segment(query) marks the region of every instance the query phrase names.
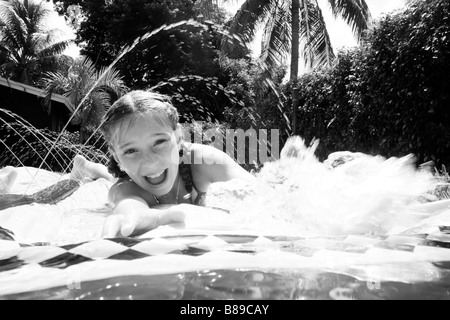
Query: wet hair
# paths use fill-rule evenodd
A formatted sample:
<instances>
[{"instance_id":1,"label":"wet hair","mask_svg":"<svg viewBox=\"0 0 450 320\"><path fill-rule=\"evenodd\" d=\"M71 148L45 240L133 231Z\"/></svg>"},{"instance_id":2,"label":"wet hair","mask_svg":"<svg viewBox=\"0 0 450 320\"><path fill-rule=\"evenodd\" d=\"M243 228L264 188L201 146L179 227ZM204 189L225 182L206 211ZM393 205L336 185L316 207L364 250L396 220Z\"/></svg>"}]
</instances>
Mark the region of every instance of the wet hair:
<instances>
[{"instance_id":1,"label":"wet hair","mask_svg":"<svg viewBox=\"0 0 450 320\"><path fill-rule=\"evenodd\" d=\"M113 156L112 154L111 156L110 154L107 168L109 173L113 175L116 178L123 178L127 177L127 176L126 172L122 171L117 162Z\"/></svg>"},{"instance_id":2,"label":"wet hair","mask_svg":"<svg viewBox=\"0 0 450 320\"><path fill-rule=\"evenodd\" d=\"M166 126L169 126L176 131L179 120L179 115L177 110L170 101L170 97L149 91L136 90L128 93L117 100L108 110L102 120L102 124L100 129L110 148L113 149L113 135L114 129L130 116L134 116L150 114L154 116L155 120ZM110 156L110 160L108 166L108 171L114 176L120 178L125 177L126 173L120 170L119 166L113 156Z\"/></svg>"}]
</instances>

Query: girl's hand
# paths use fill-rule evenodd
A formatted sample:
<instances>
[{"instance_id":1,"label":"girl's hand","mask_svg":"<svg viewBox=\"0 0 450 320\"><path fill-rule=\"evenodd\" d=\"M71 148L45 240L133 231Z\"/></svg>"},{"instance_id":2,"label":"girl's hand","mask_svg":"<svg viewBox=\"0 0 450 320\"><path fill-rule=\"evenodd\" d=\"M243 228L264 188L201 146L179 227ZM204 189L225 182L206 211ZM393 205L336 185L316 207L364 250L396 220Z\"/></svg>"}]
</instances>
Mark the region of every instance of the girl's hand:
<instances>
[{"instance_id":1,"label":"girl's hand","mask_svg":"<svg viewBox=\"0 0 450 320\"><path fill-rule=\"evenodd\" d=\"M129 236L141 234L163 225L174 223L184 222L185 218L185 213L176 206L172 208L162 209L153 209L143 205L139 206L135 202L130 205L129 201L122 201L115 209L115 214L108 217L107 218L104 224L102 233L103 237Z\"/></svg>"}]
</instances>

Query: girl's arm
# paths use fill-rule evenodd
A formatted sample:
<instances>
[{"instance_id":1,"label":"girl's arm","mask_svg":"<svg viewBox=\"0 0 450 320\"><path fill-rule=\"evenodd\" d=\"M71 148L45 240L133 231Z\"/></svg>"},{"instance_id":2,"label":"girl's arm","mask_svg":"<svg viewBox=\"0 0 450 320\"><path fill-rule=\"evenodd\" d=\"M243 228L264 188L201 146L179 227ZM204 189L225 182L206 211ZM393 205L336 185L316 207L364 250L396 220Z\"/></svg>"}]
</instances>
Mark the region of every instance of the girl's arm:
<instances>
[{"instance_id":1,"label":"girl's arm","mask_svg":"<svg viewBox=\"0 0 450 320\"><path fill-rule=\"evenodd\" d=\"M102 233L104 237L114 237L119 235L126 236L141 234L156 228L161 225L179 222L183 222L185 217L183 212L169 208L163 209L154 209L149 207L148 203L145 199L145 192L133 182L127 179L121 179L113 185L109 191L109 200L115 207L112 215L107 218L104 224Z\"/></svg>"},{"instance_id":2,"label":"girl's arm","mask_svg":"<svg viewBox=\"0 0 450 320\"><path fill-rule=\"evenodd\" d=\"M226 153L218 149L211 146L197 144L193 144L191 149L194 153L194 162L193 169L201 172L200 176L207 178L209 183L229 181L229 180L238 179L250 181L256 178L237 163Z\"/></svg>"},{"instance_id":3,"label":"girl's arm","mask_svg":"<svg viewBox=\"0 0 450 320\"><path fill-rule=\"evenodd\" d=\"M138 235L156 228L159 226L184 221L185 217L184 213L179 210L174 210L170 208L164 209L153 209L149 207L145 200L139 197L130 197L122 200L118 203L114 210L114 214L108 217L104 224L102 233L104 237L114 237L120 235L125 236Z\"/></svg>"},{"instance_id":4,"label":"girl's arm","mask_svg":"<svg viewBox=\"0 0 450 320\"><path fill-rule=\"evenodd\" d=\"M109 202L114 205L118 205L118 203L125 199L129 198L133 198L137 197L146 200L145 192L129 178L121 178L111 187L108 194Z\"/></svg>"}]
</instances>

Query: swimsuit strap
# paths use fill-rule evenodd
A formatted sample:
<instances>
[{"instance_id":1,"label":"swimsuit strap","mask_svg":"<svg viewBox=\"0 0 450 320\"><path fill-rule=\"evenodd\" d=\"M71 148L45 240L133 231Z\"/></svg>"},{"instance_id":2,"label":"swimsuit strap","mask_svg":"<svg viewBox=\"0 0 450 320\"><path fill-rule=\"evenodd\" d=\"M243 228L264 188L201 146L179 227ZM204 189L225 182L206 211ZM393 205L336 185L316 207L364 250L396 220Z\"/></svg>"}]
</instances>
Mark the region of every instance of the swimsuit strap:
<instances>
[{"instance_id":1,"label":"swimsuit strap","mask_svg":"<svg viewBox=\"0 0 450 320\"><path fill-rule=\"evenodd\" d=\"M179 165L179 169L180 175L185 185L186 191L192 195L193 188L195 188L197 192L197 197L194 201L191 196L191 200L192 204L202 206L204 206L206 192L200 192L195 186L193 182L192 173L190 164L180 163Z\"/></svg>"},{"instance_id":2,"label":"swimsuit strap","mask_svg":"<svg viewBox=\"0 0 450 320\"><path fill-rule=\"evenodd\" d=\"M192 175L191 168L190 164L180 163L179 165L179 169L180 175L185 184L186 191L189 193L191 193L193 188L193 180Z\"/></svg>"}]
</instances>

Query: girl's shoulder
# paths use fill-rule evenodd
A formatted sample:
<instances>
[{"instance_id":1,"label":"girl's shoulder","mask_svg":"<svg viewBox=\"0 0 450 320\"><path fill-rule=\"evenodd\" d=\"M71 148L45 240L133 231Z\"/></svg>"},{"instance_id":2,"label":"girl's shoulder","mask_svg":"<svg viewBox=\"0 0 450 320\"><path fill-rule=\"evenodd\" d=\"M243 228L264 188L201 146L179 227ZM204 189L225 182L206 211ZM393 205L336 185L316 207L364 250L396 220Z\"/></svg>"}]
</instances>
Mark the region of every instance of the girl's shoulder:
<instances>
[{"instance_id":1,"label":"girl's shoulder","mask_svg":"<svg viewBox=\"0 0 450 320\"><path fill-rule=\"evenodd\" d=\"M234 179L238 179L253 180L253 176L245 170L226 153L212 146L197 144L191 144L191 150L192 156L188 156L186 160L190 161L190 165L194 184L199 186L199 190L206 190L210 183L228 181Z\"/></svg>"},{"instance_id":2,"label":"girl's shoulder","mask_svg":"<svg viewBox=\"0 0 450 320\"><path fill-rule=\"evenodd\" d=\"M188 143L183 148L182 164L179 169L188 168L188 169L192 183L197 192L205 192L211 183L216 181L216 175L225 169L224 165L224 157L226 154L212 146L195 143ZM227 163L229 160L225 160Z\"/></svg>"},{"instance_id":3,"label":"girl's shoulder","mask_svg":"<svg viewBox=\"0 0 450 320\"><path fill-rule=\"evenodd\" d=\"M195 143L186 143L183 149L184 153L183 158L184 163L189 163L193 165L212 165L216 164L221 165L232 162L232 159L224 152L212 146L203 144Z\"/></svg>"}]
</instances>

